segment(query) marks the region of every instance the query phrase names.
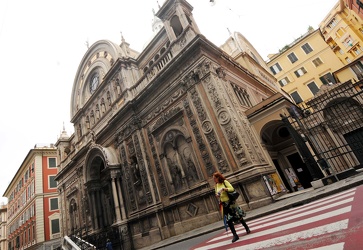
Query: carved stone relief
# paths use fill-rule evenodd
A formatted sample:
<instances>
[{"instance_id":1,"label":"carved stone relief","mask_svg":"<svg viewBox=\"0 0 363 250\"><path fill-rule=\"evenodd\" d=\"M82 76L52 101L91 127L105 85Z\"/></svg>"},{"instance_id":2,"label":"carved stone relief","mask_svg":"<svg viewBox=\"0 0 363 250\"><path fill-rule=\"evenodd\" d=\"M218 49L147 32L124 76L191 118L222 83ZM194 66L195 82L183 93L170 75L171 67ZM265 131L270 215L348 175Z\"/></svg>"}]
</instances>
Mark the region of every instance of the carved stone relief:
<instances>
[{"instance_id":1,"label":"carved stone relief","mask_svg":"<svg viewBox=\"0 0 363 250\"><path fill-rule=\"evenodd\" d=\"M121 144L120 149L121 154L121 158L122 162L121 163L122 169L122 173L124 177L124 182L126 186L127 199L125 196L125 198L130 202L126 202L126 204L130 206L131 211L135 211L137 208L136 202L134 194L134 188L133 181L129 164L128 163L126 160L127 159L126 154L126 150L123 144Z\"/></svg>"},{"instance_id":2,"label":"carved stone relief","mask_svg":"<svg viewBox=\"0 0 363 250\"><path fill-rule=\"evenodd\" d=\"M149 184L147 176L145 166L146 168L142 155L140 142L138 137L137 134L134 134L133 139L135 145L137 161L141 178L143 190L138 189L138 197L141 199L139 200L140 204L142 204L147 201L148 205L152 203L152 198Z\"/></svg>"},{"instance_id":3,"label":"carved stone relief","mask_svg":"<svg viewBox=\"0 0 363 250\"><path fill-rule=\"evenodd\" d=\"M150 144L152 156L154 161L156 171L159 184L160 185L161 193L164 197L168 196L168 191L161 166L161 164L159 160L158 153L155 146L154 139L151 133L148 134L148 139Z\"/></svg>"},{"instance_id":4,"label":"carved stone relief","mask_svg":"<svg viewBox=\"0 0 363 250\"><path fill-rule=\"evenodd\" d=\"M155 200L157 201L161 200L159 198L159 195L157 191L158 190L156 186L156 182L153 171L151 170L151 166L148 154L145 154L146 161L148 169L148 175L149 175L154 192ZM140 133L141 140L142 144L142 150L145 152L147 152L146 146L146 142L144 137L142 133Z\"/></svg>"},{"instance_id":5,"label":"carved stone relief","mask_svg":"<svg viewBox=\"0 0 363 250\"><path fill-rule=\"evenodd\" d=\"M162 126L164 129L158 131L159 134L157 142L161 151L160 157L165 170L174 193L177 193L186 188L192 185L195 181L199 179L195 166L194 157L191 152L192 152L190 141L188 142L186 138L186 129L181 115L170 120L164 119L165 125ZM189 169L194 171L187 173L188 167L188 159L189 161Z\"/></svg>"},{"instance_id":6,"label":"carved stone relief","mask_svg":"<svg viewBox=\"0 0 363 250\"><path fill-rule=\"evenodd\" d=\"M264 156L258 143L257 142L256 138L251 129L250 124L248 120L244 115L239 112L238 113L240 114L242 122L241 124L242 124L241 129L245 131L252 146L251 150L254 150L256 156L257 155L258 157L260 162L262 163L266 163L266 160Z\"/></svg>"},{"instance_id":7,"label":"carved stone relief","mask_svg":"<svg viewBox=\"0 0 363 250\"><path fill-rule=\"evenodd\" d=\"M195 88L191 88L190 90L191 98L199 118L202 124L207 125L207 133L205 133L205 135L209 143L214 156L216 158L219 171L223 173L228 172L229 168L227 162L217 139L217 137L212 126L206 111L203 105L200 97ZM208 169L208 174L212 175L214 170L211 168Z\"/></svg>"},{"instance_id":8,"label":"carved stone relief","mask_svg":"<svg viewBox=\"0 0 363 250\"><path fill-rule=\"evenodd\" d=\"M205 167L207 171L208 175L212 175L215 171L215 168L212 162L210 157L209 152L206 147L205 142L202 136L193 113L187 100L185 100L184 103L184 107L191 127L197 142L200 153L204 162Z\"/></svg>"},{"instance_id":9,"label":"carved stone relief","mask_svg":"<svg viewBox=\"0 0 363 250\"><path fill-rule=\"evenodd\" d=\"M224 91L220 85L218 91L213 81L205 81L206 86L211 99L214 106L217 111L217 115L219 122L224 130L228 140L235 154L240 162L240 165L246 162L246 157L245 153L235 129L234 128L231 123L230 115L226 110L226 105L224 104L229 102L222 102L221 96L223 96Z\"/></svg>"},{"instance_id":10,"label":"carved stone relief","mask_svg":"<svg viewBox=\"0 0 363 250\"><path fill-rule=\"evenodd\" d=\"M241 109L239 103L236 98L233 90L230 84L224 84L227 94L221 96L225 99L226 106L230 111L232 117L233 123L235 127L238 132L238 134L241 138L247 151L249 152L249 156L251 160L251 162L255 163L259 162L266 163L266 161L253 133L252 134L251 127L244 113ZM234 115L236 110L239 117ZM247 163L250 161L242 162L241 163ZM228 103L231 102L232 106ZM257 157L259 159L256 159L256 155Z\"/></svg>"},{"instance_id":11,"label":"carved stone relief","mask_svg":"<svg viewBox=\"0 0 363 250\"><path fill-rule=\"evenodd\" d=\"M143 127L153 119L161 114L162 115L164 114L166 109L170 108L170 105L176 101L179 97L185 93L186 92L181 89L178 89L178 90L174 92L172 96L170 97L159 106L157 106L153 112L152 112L143 120L142 125ZM156 128L161 124L162 124L164 119L169 119L166 117L161 116L163 117L159 118L160 121L155 124L155 128L151 130L157 129ZM175 112L178 112L178 110L174 110L174 113L169 111L170 112L166 112L169 113L168 116L175 114Z\"/></svg>"}]
</instances>

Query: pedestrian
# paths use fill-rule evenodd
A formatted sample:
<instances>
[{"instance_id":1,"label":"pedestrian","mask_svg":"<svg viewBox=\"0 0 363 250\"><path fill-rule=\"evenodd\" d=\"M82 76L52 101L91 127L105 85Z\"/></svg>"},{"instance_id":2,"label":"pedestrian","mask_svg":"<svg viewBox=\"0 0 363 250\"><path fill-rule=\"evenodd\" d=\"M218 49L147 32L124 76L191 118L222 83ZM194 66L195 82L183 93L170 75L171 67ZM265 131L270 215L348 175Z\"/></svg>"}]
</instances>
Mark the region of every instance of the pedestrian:
<instances>
[{"instance_id":1,"label":"pedestrian","mask_svg":"<svg viewBox=\"0 0 363 250\"><path fill-rule=\"evenodd\" d=\"M233 192L234 188L226 179L220 172L215 172L213 176L215 184L215 192L216 196L219 200L220 205L222 213L224 219L227 223L233 235L232 243L238 240L240 238L237 234L233 223L239 221L244 227L248 235L251 231L243 218L244 212L238 205L235 201L230 201L229 197L227 192Z\"/></svg>"},{"instance_id":2,"label":"pedestrian","mask_svg":"<svg viewBox=\"0 0 363 250\"><path fill-rule=\"evenodd\" d=\"M113 248L112 249L112 244L110 240L111 239L107 239L106 245L106 249L108 250L112 250Z\"/></svg>"}]
</instances>

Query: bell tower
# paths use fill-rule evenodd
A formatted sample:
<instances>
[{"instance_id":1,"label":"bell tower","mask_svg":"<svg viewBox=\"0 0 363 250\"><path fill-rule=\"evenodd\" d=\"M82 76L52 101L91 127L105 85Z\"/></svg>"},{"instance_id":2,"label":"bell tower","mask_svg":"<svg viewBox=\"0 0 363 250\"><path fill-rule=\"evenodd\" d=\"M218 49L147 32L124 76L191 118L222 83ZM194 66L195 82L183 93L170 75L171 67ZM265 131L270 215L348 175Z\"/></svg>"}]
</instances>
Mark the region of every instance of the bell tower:
<instances>
[{"instance_id":1,"label":"bell tower","mask_svg":"<svg viewBox=\"0 0 363 250\"><path fill-rule=\"evenodd\" d=\"M185 0L167 0L156 14L156 16L162 20L168 36L171 43L176 40L190 28L193 32L194 36L200 33L199 29L196 23L192 14L193 7Z\"/></svg>"}]
</instances>

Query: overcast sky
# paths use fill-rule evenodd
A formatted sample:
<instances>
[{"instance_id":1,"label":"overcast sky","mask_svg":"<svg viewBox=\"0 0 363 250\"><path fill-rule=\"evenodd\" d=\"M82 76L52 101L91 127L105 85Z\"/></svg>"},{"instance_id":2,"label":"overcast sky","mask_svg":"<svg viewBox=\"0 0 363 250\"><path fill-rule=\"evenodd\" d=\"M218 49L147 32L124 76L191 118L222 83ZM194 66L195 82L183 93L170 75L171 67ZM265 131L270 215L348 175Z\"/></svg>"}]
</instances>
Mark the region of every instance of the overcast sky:
<instances>
[{"instance_id":1,"label":"overcast sky","mask_svg":"<svg viewBox=\"0 0 363 250\"><path fill-rule=\"evenodd\" d=\"M161 6L165 0L105 0L101 1L89 0L66 0L60 1L38 0L0 0L0 84L1 88L0 107L0 160L1 164L0 183L0 196L2 196L27 154L38 143L56 143L64 125L69 136L74 132L73 126L70 122L70 99L74 78L79 64L87 49L86 43L92 44L99 40L107 39L119 44L121 40L121 33L130 47L140 52L152 35L151 22L153 18L153 10L158 11L158 1ZM202 34L218 46L222 44L229 37L228 28L231 32L239 31L250 41L265 60L268 54L274 53L306 32L309 26L316 28L339 0L261 0L257 1L241 0L215 0L215 5L211 5L209 0L187 0L194 8L193 14ZM0 202L6 203L7 199L0 198Z\"/></svg>"}]
</instances>

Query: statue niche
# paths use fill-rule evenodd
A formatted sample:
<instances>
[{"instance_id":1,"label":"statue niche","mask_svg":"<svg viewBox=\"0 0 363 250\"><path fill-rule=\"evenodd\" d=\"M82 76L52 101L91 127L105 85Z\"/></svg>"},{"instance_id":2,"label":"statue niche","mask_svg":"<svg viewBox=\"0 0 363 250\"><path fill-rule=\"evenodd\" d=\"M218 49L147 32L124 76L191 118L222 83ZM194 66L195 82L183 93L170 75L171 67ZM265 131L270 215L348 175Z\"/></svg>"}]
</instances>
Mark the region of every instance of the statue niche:
<instances>
[{"instance_id":1,"label":"statue niche","mask_svg":"<svg viewBox=\"0 0 363 250\"><path fill-rule=\"evenodd\" d=\"M136 157L135 155L130 157L130 168L133 184L135 192L138 202L139 205L147 203L146 202L146 198L144 194L142 183L142 179L140 171L140 168Z\"/></svg>"},{"instance_id":2,"label":"statue niche","mask_svg":"<svg viewBox=\"0 0 363 250\"><path fill-rule=\"evenodd\" d=\"M135 186L140 186L141 182L141 178L140 171L137 161L136 157L134 156L130 158L131 171L132 173L133 182Z\"/></svg>"},{"instance_id":3,"label":"statue niche","mask_svg":"<svg viewBox=\"0 0 363 250\"><path fill-rule=\"evenodd\" d=\"M69 220L70 224L71 234L75 234L78 231L79 227L79 220L77 212L77 204L74 198L70 202L69 206L70 222Z\"/></svg>"},{"instance_id":4,"label":"statue niche","mask_svg":"<svg viewBox=\"0 0 363 250\"><path fill-rule=\"evenodd\" d=\"M172 130L167 132L162 143L163 147L164 163L168 171L169 181L174 190L174 193L177 193L189 188L195 184L200 181L200 175L195 162L195 158L193 152L192 144L188 142L184 135L180 131L176 130Z\"/></svg>"}]
</instances>

